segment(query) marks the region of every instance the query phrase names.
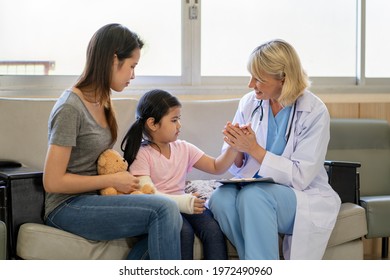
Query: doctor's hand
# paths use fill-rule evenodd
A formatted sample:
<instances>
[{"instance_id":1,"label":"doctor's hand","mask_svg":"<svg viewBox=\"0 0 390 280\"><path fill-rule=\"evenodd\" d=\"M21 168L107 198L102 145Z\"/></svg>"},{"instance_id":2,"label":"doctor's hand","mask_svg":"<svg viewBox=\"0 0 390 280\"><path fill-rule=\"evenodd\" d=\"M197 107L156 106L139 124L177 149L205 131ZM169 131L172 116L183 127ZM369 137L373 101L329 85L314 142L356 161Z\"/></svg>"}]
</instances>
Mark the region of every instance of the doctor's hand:
<instances>
[{"instance_id":1,"label":"doctor's hand","mask_svg":"<svg viewBox=\"0 0 390 280\"><path fill-rule=\"evenodd\" d=\"M228 122L225 127L223 131L224 136L224 141L232 147L241 152L245 152L247 153L257 145L256 136L254 132L249 125L245 125L241 127L237 124L233 124Z\"/></svg>"},{"instance_id":2,"label":"doctor's hand","mask_svg":"<svg viewBox=\"0 0 390 280\"><path fill-rule=\"evenodd\" d=\"M224 141L232 147L237 150L248 154L255 158L259 163L261 163L266 153L265 149L258 144L256 139L256 135L252 128L250 124L245 125L241 126L228 122L223 131L224 137Z\"/></svg>"}]
</instances>

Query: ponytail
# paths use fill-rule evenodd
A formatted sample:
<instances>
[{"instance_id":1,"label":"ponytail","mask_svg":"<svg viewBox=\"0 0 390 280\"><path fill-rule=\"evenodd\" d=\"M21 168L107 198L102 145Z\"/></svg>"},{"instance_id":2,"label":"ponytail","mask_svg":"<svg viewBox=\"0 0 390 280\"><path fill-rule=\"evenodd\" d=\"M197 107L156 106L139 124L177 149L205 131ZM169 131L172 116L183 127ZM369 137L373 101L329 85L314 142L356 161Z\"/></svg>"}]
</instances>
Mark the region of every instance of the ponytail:
<instances>
[{"instance_id":1,"label":"ponytail","mask_svg":"<svg viewBox=\"0 0 390 280\"><path fill-rule=\"evenodd\" d=\"M129 129L124 138L121 144L121 150L123 151L125 160L128 162L129 166L133 163L140 148L141 144L143 140L143 133L145 122L145 120L141 118L137 118L137 119Z\"/></svg>"}]
</instances>

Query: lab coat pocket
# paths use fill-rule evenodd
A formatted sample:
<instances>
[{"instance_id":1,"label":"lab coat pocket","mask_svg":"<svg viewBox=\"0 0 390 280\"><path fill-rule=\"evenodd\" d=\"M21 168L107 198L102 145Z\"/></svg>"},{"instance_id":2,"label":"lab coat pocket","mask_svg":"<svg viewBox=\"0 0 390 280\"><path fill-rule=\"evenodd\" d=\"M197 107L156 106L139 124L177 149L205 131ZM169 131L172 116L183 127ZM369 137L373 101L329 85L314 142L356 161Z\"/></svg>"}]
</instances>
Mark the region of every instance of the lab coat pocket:
<instances>
[{"instance_id":1,"label":"lab coat pocket","mask_svg":"<svg viewBox=\"0 0 390 280\"><path fill-rule=\"evenodd\" d=\"M334 226L339 210L339 204L337 198L331 195L329 196L324 196L318 193L319 194L314 194L310 196L309 203L309 208L311 219L314 225L321 228L332 230Z\"/></svg>"}]
</instances>

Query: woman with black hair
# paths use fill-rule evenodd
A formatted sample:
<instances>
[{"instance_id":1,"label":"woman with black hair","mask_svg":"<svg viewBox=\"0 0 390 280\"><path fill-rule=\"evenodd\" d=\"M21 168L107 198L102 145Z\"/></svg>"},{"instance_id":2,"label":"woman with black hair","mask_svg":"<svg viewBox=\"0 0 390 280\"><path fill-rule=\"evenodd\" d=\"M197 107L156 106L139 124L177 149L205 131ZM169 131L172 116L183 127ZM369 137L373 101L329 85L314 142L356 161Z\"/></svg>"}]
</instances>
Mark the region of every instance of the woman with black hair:
<instances>
[{"instance_id":1,"label":"woman with black hair","mask_svg":"<svg viewBox=\"0 0 390 280\"><path fill-rule=\"evenodd\" d=\"M91 240L108 240L138 236L147 236L148 251L150 259L180 259L180 233L182 222L180 214L175 203L165 197L150 195L131 195L103 196L98 194L99 190L114 185L120 192L129 193L139 188L139 180L127 171L106 175L97 175L97 159L104 150L112 148L117 139L117 124L111 101L111 90L121 92L135 77L134 70L140 58L143 42L136 34L120 24L108 24L99 29L89 42L85 69L74 86L64 92L53 107L49 120L49 145L44 170L44 187L46 192L45 211L45 223ZM139 242L129 253L128 258L140 258Z\"/></svg>"}]
</instances>

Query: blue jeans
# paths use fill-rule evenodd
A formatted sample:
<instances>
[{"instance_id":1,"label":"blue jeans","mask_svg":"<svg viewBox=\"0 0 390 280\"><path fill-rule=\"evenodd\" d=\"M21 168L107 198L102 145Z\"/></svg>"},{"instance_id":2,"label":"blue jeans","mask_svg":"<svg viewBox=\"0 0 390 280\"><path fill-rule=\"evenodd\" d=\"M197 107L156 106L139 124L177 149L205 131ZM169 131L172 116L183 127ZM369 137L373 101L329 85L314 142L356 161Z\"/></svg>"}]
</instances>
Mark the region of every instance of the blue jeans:
<instances>
[{"instance_id":1,"label":"blue jeans","mask_svg":"<svg viewBox=\"0 0 390 280\"><path fill-rule=\"evenodd\" d=\"M212 213L208 208L201 214L186 214L182 213L183 219L183 225L181 233L181 252L183 260L192 260L193 258L194 236L197 235L202 242L204 259L209 260L223 260L227 259L227 252L226 239Z\"/></svg>"},{"instance_id":2,"label":"blue jeans","mask_svg":"<svg viewBox=\"0 0 390 280\"><path fill-rule=\"evenodd\" d=\"M90 240L110 240L129 237L142 236L146 237L148 252L150 259L166 259L170 260L181 259L180 246L180 233L182 225L182 218L175 202L167 198L155 195L124 195L112 196L90 195L81 195L70 199L59 206L49 215L46 224L72 233L83 237ZM129 252L128 259L141 259L139 255L143 245L142 240Z\"/></svg>"},{"instance_id":3,"label":"blue jeans","mask_svg":"<svg viewBox=\"0 0 390 280\"><path fill-rule=\"evenodd\" d=\"M201 239L203 246L203 251L204 259L209 260L222 260L227 259L227 253L226 240L219 226L210 210L208 209L202 214L182 214L183 220L183 226L181 232L181 255L183 260L193 260L193 253L195 234ZM147 241L146 237L137 242L137 247L132 249L134 253L132 257L134 259L149 259Z\"/></svg>"},{"instance_id":4,"label":"blue jeans","mask_svg":"<svg viewBox=\"0 0 390 280\"><path fill-rule=\"evenodd\" d=\"M222 186L213 192L209 202L210 209L212 210L215 218L228 238L236 248L240 259L264 260L274 260L279 259L279 233L291 235L293 230L297 203L294 191L289 187L277 184L265 183L252 183L240 188L232 184Z\"/></svg>"}]
</instances>

